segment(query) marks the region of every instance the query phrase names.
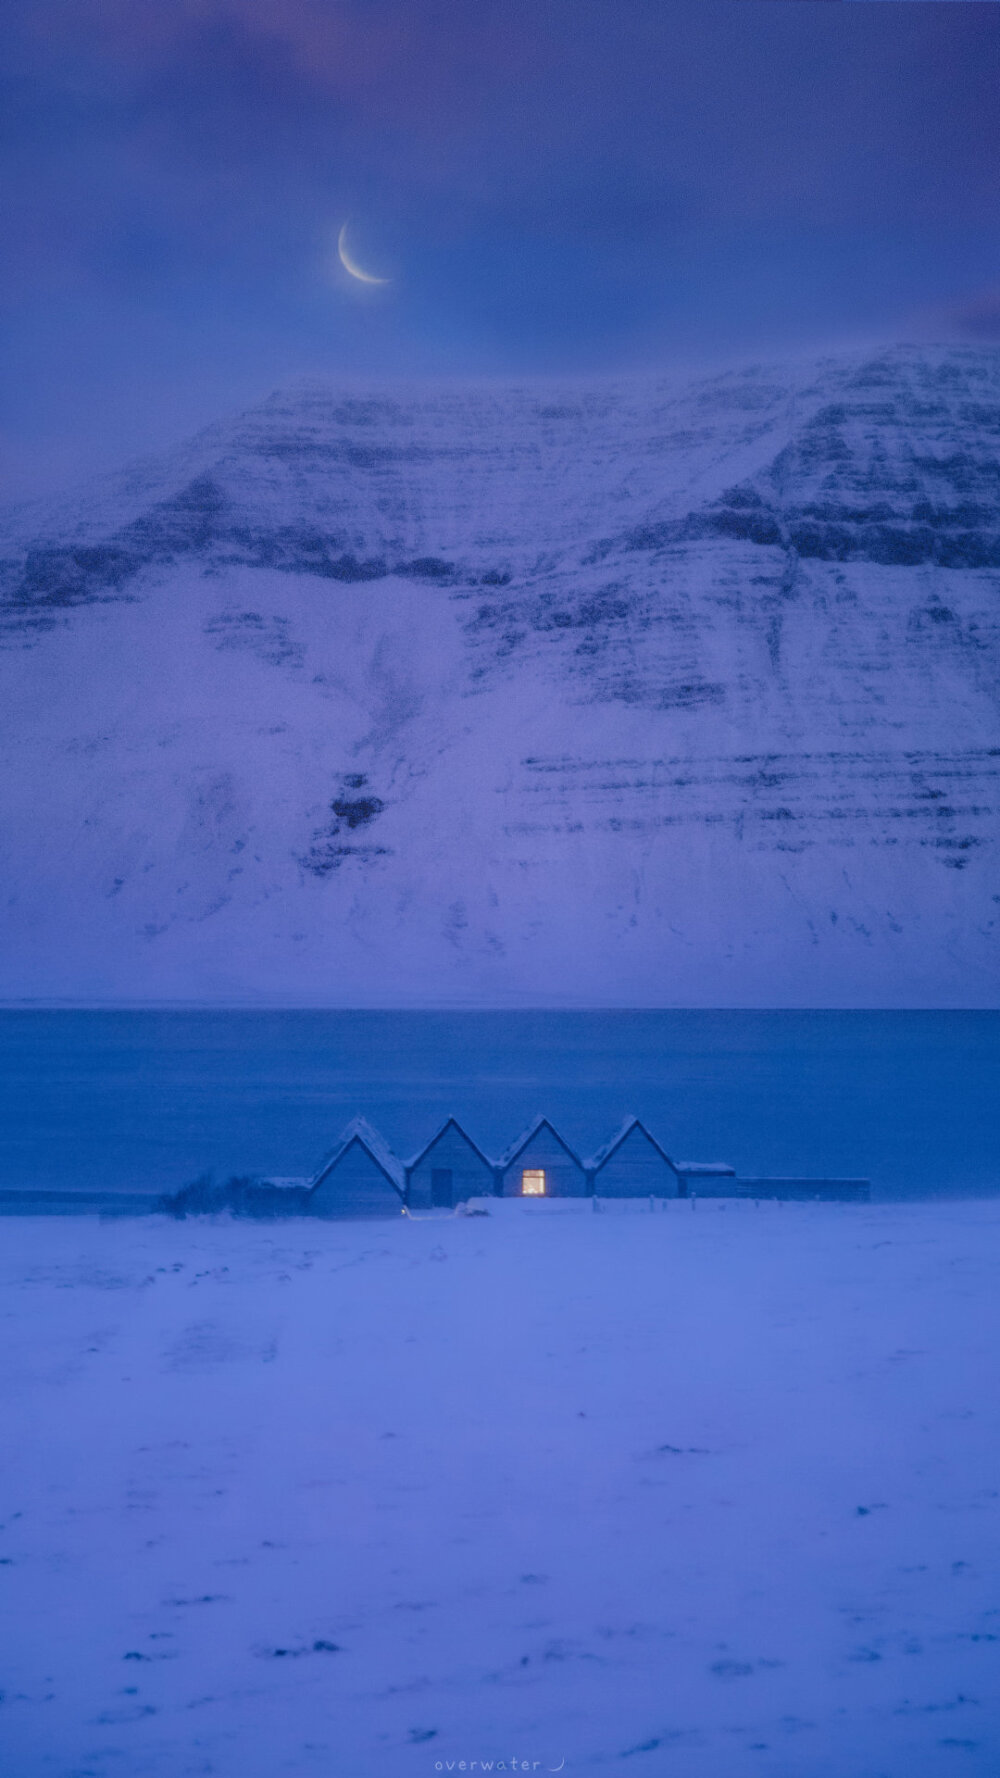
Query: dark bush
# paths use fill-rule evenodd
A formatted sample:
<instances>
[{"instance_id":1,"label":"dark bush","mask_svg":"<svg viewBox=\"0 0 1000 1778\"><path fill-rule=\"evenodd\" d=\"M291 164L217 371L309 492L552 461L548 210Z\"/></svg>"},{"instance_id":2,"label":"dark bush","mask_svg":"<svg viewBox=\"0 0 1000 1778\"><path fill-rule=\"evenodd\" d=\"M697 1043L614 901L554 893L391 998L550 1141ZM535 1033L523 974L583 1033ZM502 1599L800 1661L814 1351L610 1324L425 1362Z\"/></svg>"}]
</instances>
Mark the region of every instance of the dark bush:
<instances>
[{"instance_id":1,"label":"dark bush","mask_svg":"<svg viewBox=\"0 0 1000 1778\"><path fill-rule=\"evenodd\" d=\"M308 1194L305 1187L279 1187L264 1179L233 1176L223 1183L217 1183L211 1174L205 1174L184 1186L164 1201L166 1211L178 1218L194 1215L212 1215L227 1212L235 1216L264 1219L301 1214L306 1208Z\"/></svg>"}]
</instances>

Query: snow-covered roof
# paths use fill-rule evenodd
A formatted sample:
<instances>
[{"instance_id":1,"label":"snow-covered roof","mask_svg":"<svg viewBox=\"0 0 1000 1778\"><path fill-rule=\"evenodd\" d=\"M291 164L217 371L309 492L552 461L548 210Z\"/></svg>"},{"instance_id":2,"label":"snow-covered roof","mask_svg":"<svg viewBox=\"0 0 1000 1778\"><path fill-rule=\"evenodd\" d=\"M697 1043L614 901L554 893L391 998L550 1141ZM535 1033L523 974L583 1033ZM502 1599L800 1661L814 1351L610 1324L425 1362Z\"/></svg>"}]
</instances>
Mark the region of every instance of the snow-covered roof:
<instances>
[{"instance_id":1,"label":"snow-covered roof","mask_svg":"<svg viewBox=\"0 0 1000 1778\"><path fill-rule=\"evenodd\" d=\"M740 1185L747 1188L765 1185L777 1187L805 1186L812 1187L870 1187L871 1179L859 1177L827 1177L817 1178L797 1176L741 1176Z\"/></svg>"},{"instance_id":2,"label":"snow-covered roof","mask_svg":"<svg viewBox=\"0 0 1000 1778\"><path fill-rule=\"evenodd\" d=\"M381 1135L365 1118L359 1116L352 1119L342 1132L337 1144L327 1156L318 1172L309 1183L313 1191L336 1166L355 1141L362 1145L399 1193L404 1195L406 1185L405 1172L402 1164Z\"/></svg>"},{"instance_id":3,"label":"snow-covered roof","mask_svg":"<svg viewBox=\"0 0 1000 1778\"><path fill-rule=\"evenodd\" d=\"M583 1164L588 1171L598 1171L612 1156L634 1129L638 1128L662 1157L667 1164L673 1168L675 1164L638 1117L631 1115L624 1119L622 1123L600 1148L595 1151Z\"/></svg>"},{"instance_id":4,"label":"snow-covered roof","mask_svg":"<svg viewBox=\"0 0 1000 1778\"><path fill-rule=\"evenodd\" d=\"M717 1162L708 1163L704 1162L677 1161L673 1163L676 1172L690 1175L717 1176L734 1176L735 1168L727 1163Z\"/></svg>"},{"instance_id":5,"label":"snow-covered roof","mask_svg":"<svg viewBox=\"0 0 1000 1778\"><path fill-rule=\"evenodd\" d=\"M492 1169L495 1164L474 1141L455 1117L450 1116L423 1147L405 1164L407 1174L419 1165L428 1153L450 1127L454 1127L468 1143L479 1158Z\"/></svg>"},{"instance_id":6,"label":"snow-covered roof","mask_svg":"<svg viewBox=\"0 0 1000 1778\"><path fill-rule=\"evenodd\" d=\"M547 1129L578 1167L583 1165L579 1157L564 1140L546 1116L539 1114L531 1123L501 1155L496 1164L500 1170L510 1166L524 1148L543 1128Z\"/></svg>"}]
</instances>

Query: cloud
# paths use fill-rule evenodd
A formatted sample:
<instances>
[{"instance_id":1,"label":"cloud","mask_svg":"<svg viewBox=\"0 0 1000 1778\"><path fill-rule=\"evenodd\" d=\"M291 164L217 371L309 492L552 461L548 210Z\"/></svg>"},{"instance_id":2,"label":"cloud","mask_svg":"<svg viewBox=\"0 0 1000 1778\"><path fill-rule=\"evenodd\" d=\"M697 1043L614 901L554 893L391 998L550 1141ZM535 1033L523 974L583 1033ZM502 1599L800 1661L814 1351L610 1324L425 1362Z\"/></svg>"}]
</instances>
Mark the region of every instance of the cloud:
<instances>
[{"instance_id":1,"label":"cloud","mask_svg":"<svg viewBox=\"0 0 1000 1778\"><path fill-rule=\"evenodd\" d=\"M108 91L174 113L176 129L203 135L213 106L236 149L247 133L276 150L324 125L353 132L355 154L414 179L504 193L601 166L631 180L645 203L664 190L693 193L707 213L756 221L865 214L880 221L969 210L997 201L999 132L993 78L1000 33L997 7L799 5L782 0L671 0L625 9L606 0L504 0L502 5L473 6L466 0L12 0L37 63L108 81Z\"/></svg>"},{"instance_id":2,"label":"cloud","mask_svg":"<svg viewBox=\"0 0 1000 1778\"><path fill-rule=\"evenodd\" d=\"M501 0L482 6L470 0L7 0L2 95L6 126L0 204L0 321L9 344L7 430L77 425L90 404L95 431L184 396L197 406L207 380L228 375L235 396L288 366L392 372L614 364L684 352L756 350L889 329L955 290L985 287L1000 259L1000 121L995 92L1000 6L791 4L791 0ZM400 272L385 303L350 303L326 275L331 240L347 218L360 257ZM957 305L944 326L992 338L992 298Z\"/></svg>"},{"instance_id":3,"label":"cloud","mask_svg":"<svg viewBox=\"0 0 1000 1778\"><path fill-rule=\"evenodd\" d=\"M538 26L538 12L521 1L471 12L456 0L237 0L67 0L50 0L50 4L27 4L22 14L23 35L43 54L67 54L141 80L185 72L199 83L255 66L265 88L293 82L304 92L381 109L382 122L433 120L436 127L479 106L483 95L507 81L523 78L556 48Z\"/></svg>"},{"instance_id":4,"label":"cloud","mask_svg":"<svg viewBox=\"0 0 1000 1778\"><path fill-rule=\"evenodd\" d=\"M995 284L949 305L943 305L936 313L949 330L971 339L987 341L1000 340L1000 284Z\"/></svg>"}]
</instances>

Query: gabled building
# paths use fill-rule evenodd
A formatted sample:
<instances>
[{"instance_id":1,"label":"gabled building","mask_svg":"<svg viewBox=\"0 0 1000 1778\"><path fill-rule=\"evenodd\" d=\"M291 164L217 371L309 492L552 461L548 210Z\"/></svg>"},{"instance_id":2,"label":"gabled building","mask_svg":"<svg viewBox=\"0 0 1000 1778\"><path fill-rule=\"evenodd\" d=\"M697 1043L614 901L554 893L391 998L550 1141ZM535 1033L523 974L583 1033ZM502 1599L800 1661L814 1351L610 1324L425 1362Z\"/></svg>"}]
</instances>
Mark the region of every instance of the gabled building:
<instances>
[{"instance_id":1,"label":"gabled building","mask_svg":"<svg viewBox=\"0 0 1000 1778\"><path fill-rule=\"evenodd\" d=\"M497 1163L498 1191L503 1196L518 1195L528 1197L587 1196L588 1184L583 1163L546 1118L539 1115L500 1157Z\"/></svg>"},{"instance_id":2,"label":"gabled building","mask_svg":"<svg viewBox=\"0 0 1000 1778\"><path fill-rule=\"evenodd\" d=\"M678 1176L680 1196L737 1196L735 1170L729 1163L676 1161L675 1168Z\"/></svg>"},{"instance_id":3,"label":"gabled building","mask_svg":"<svg viewBox=\"0 0 1000 1778\"><path fill-rule=\"evenodd\" d=\"M454 1117L450 1117L431 1139L406 1166L407 1203L410 1208L449 1208L474 1196L493 1195L495 1186L495 1166L465 1132Z\"/></svg>"},{"instance_id":4,"label":"gabled building","mask_svg":"<svg viewBox=\"0 0 1000 1778\"><path fill-rule=\"evenodd\" d=\"M590 1188L595 1195L620 1198L641 1197L676 1197L681 1195L678 1172L670 1158L637 1117L629 1116L600 1149L585 1162Z\"/></svg>"},{"instance_id":5,"label":"gabled building","mask_svg":"<svg viewBox=\"0 0 1000 1778\"><path fill-rule=\"evenodd\" d=\"M339 1142L310 1183L305 1208L307 1213L329 1217L348 1216L397 1216L402 1213L405 1199L406 1180L404 1168L382 1137L364 1118L356 1117L345 1127Z\"/></svg>"}]
</instances>

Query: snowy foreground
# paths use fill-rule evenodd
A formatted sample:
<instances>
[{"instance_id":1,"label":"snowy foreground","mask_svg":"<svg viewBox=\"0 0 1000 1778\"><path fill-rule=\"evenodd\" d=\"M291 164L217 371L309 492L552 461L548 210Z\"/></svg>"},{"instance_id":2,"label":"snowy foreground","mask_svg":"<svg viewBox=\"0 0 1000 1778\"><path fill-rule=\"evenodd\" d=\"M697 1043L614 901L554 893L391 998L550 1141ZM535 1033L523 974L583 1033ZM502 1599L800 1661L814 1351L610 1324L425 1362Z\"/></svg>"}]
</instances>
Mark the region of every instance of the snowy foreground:
<instances>
[{"instance_id":1,"label":"snowy foreground","mask_svg":"<svg viewBox=\"0 0 1000 1778\"><path fill-rule=\"evenodd\" d=\"M222 1222L6 1220L4 1234L2 1574L7 1630L0 1766L5 1778L178 1778L195 1773L234 1778L422 1778L443 1771L616 1772L687 1778L906 1778L999 1772L997 1527L1000 1204L616 1207L498 1204L487 1218L259 1227Z\"/></svg>"}]
</instances>

